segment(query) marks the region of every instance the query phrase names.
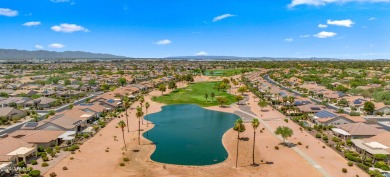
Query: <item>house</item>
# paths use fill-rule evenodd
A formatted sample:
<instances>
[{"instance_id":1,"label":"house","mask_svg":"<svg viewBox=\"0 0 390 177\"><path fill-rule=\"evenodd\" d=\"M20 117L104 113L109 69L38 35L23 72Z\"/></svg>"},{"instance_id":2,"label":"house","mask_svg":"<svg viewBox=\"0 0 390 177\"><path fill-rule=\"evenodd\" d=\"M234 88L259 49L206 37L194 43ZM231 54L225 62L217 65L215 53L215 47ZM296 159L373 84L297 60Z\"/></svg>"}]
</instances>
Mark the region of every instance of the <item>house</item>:
<instances>
[{"instance_id":1,"label":"house","mask_svg":"<svg viewBox=\"0 0 390 177\"><path fill-rule=\"evenodd\" d=\"M10 120L12 120L14 118L22 118L26 116L27 115L25 111L23 111L10 107L4 107L0 108L0 117L5 117L9 119Z\"/></svg>"},{"instance_id":2,"label":"house","mask_svg":"<svg viewBox=\"0 0 390 177\"><path fill-rule=\"evenodd\" d=\"M36 146L32 144L26 142L9 136L1 138L0 139L0 163L10 163L15 164L19 162L20 161L24 161L26 162L28 157L36 156L37 150Z\"/></svg>"},{"instance_id":3,"label":"house","mask_svg":"<svg viewBox=\"0 0 390 177\"><path fill-rule=\"evenodd\" d=\"M390 106L388 105L384 105L380 107L376 107L376 109L374 113L374 114L378 113L382 113L386 115L389 115L390 113Z\"/></svg>"},{"instance_id":4,"label":"house","mask_svg":"<svg viewBox=\"0 0 390 177\"><path fill-rule=\"evenodd\" d=\"M27 102L30 101L31 101L31 99L27 97L11 97L7 98L0 98L0 107L9 107L11 103L12 104L15 103L16 105L20 105L24 107L25 107Z\"/></svg>"},{"instance_id":5,"label":"house","mask_svg":"<svg viewBox=\"0 0 390 177\"><path fill-rule=\"evenodd\" d=\"M17 131L10 133L9 136L16 139L26 142L30 144L33 144L37 146L49 147L58 145L61 143L59 138L63 133L64 135L65 131L61 131L53 130L55 131L49 130L17 130Z\"/></svg>"},{"instance_id":6,"label":"house","mask_svg":"<svg viewBox=\"0 0 390 177\"><path fill-rule=\"evenodd\" d=\"M313 115L313 123L321 124L326 125L337 125L344 124L353 123L353 121L343 116L339 115L335 113L330 112L327 110L323 110L319 112L318 112Z\"/></svg>"},{"instance_id":7,"label":"house","mask_svg":"<svg viewBox=\"0 0 390 177\"><path fill-rule=\"evenodd\" d=\"M317 113L325 109L326 107L321 105L309 104L302 104L304 105L300 105L296 107L298 108L300 112L304 113L313 114Z\"/></svg>"},{"instance_id":8,"label":"house","mask_svg":"<svg viewBox=\"0 0 390 177\"><path fill-rule=\"evenodd\" d=\"M56 101L56 99L45 97L41 97L30 101L26 103L26 105L31 106L43 108L49 108L53 106Z\"/></svg>"},{"instance_id":9,"label":"house","mask_svg":"<svg viewBox=\"0 0 390 177\"><path fill-rule=\"evenodd\" d=\"M29 97L37 93L36 91L32 90L17 90L11 94L9 95L12 96L17 96L21 95Z\"/></svg>"},{"instance_id":10,"label":"house","mask_svg":"<svg viewBox=\"0 0 390 177\"><path fill-rule=\"evenodd\" d=\"M337 135L343 136L345 138L352 139L356 139L367 138L375 136L381 133L386 132L381 126L375 124L357 123L351 123L347 124L339 125L335 126L338 128L333 128L332 131Z\"/></svg>"},{"instance_id":11,"label":"house","mask_svg":"<svg viewBox=\"0 0 390 177\"><path fill-rule=\"evenodd\" d=\"M382 133L377 135L369 138L363 139L354 139L350 140L352 141L357 152L364 154L367 156L372 157L376 154L381 154L389 156L387 160L389 164L390 162L389 158L390 154L390 132L384 132Z\"/></svg>"}]
</instances>

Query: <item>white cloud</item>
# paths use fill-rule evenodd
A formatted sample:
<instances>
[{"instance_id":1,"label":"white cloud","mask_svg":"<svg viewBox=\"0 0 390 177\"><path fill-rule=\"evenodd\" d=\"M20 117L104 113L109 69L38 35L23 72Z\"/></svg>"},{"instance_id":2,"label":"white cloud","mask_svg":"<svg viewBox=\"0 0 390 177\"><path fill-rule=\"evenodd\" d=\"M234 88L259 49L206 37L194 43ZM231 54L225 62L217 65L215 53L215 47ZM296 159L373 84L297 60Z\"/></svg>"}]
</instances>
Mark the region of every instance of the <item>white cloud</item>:
<instances>
[{"instance_id":1,"label":"white cloud","mask_svg":"<svg viewBox=\"0 0 390 177\"><path fill-rule=\"evenodd\" d=\"M348 19L344 20L337 20L331 21L333 20L327 20L327 24L329 25L333 25L347 27L352 27L352 26L354 23L352 20Z\"/></svg>"},{"instance_id":2,"label":"white cloud","mask_svg":"<svg viewBox=\"0 0 390 177\"><path fill-rule=\"evenodd\" d=\"M207 52L201 51L195 54L198 56L207 56L209 54Z\"/></svg>"},{"instance_id":3,"label":"white cloud","mask_svg":"<svg viewBox=\"0 0 390 177\"><path fill-rule=\"evenodd\" d=\"M161 40L155 43L157 45L167 45L172 43L173 42L167 39L163 39L165 40Z\"/></svg>"},{"instance_id":4,"label":"white cloud","mask_svg":"<svg viewBox=\"0 0 390 177\"><path fill-rule=\"evenodd\" d=\"M323 32L320 32L314 35L314 37L321 38L326 38L333 37L337 35L337 33L331 32L321 31Z\"/></svg>"},{"instance_id":5,"label":"white cloud","mask_svg":"<svg viewBox=\"0 0 390 177\"><path fill-rule=\"evenodd\" d=\"M377 20L377 18L375 17L371 17L367 20L374 21L372 20Z\"/></svg>"},{"instance_id":6,"label":"white cloud","mask_svg":"<svg viewBox=\"0 0 390 177\"><path fill-rule=\"evenodd\" d=\"M58 49L66 47L65 46L65 45L57 43L54 43L47 46L50 48L54 48Z\"/></svg>"},{"instance_id":7,"label":"white cloud","mask_svg":"<svg viewBox=\"0 0 390 177\"><path fill-rule=\"evenodd\" d=\"M327 28L329 26L325 24L319 24L318 27L321 28Z\"/></svg>"},{"instance_id":8,"label":"white cloud","mask_svg":"<svg viewBox=\"0 0 390 177\"><path fill-rule=\"evenodd\" d=\"M237 15L228 14L224 14L213 18L213 22L216 22L224 19L227 18L236 16Z\"/></svg>"},{"instance_id":9,"label":"white cloud","mask_svg":"<svg viewBox=\"0 0 390 177\"><path fill-rule=\"evenodd\" d=\"M7 8L0 8L0 16L2 16L13 17L18 15L18 11Z\"/></svg>"},{"instance_id":10,"label":"white cloud","mask_svg":"<svg viewBox=\"0 0 390 177\"><path fill-rule=\"evenodd\" d=\"M89 32L89 30L81 26L79 26L75 24L69 24L66 23L62 24L54 26L51 27L52 30L58 32L70 33L75 32L81 31L85 32Z\"/></svg>"},{"instance_id":11,"label":"white cloud","mask_svg":"<svg viewBox=\"0 0 390 177\"><path fill-rule=\"evenodd\" d=\"M33 47L36 49L41 49L45 48L41 45L38 44Z\"/></svg>"},{"instance_id":12,"label":"white cloud","mask_svg":"<svg viewBox=\"0 0 390 177\"><path fill-rule=\"evenodd\" d=\"M303 38L307 38L311 36L310 34L304 34L306 35L301 35L298 37Z\"/></svg>"},{"instance_id":13,"label":"white cloud","mask_svg":"<svg viewBox=\"0 0 390 177\"><path fill-rule=\"evenodd\" d=\"M294 39L292 38L286 38L285 41L288 42L293 42Z\"/></svg>"},{"instance_id":14,"label":"white cloud","mask_svg":"<svg viewBox=\"0 0 390 177\"><path fill-rule=\"evenodd\" d=\"M41 22L40 22L30 21L32 22L27 22L22 25L25 26L30 27L33 26L37 26L41 25Z\"/></svg>"},{"instance_id":15,"label":"white cloud","mask_svg":"<svg viewBox=\"0 0 390 177\"><path fill-rule=\"evenodd\" d=\"M390 0L292 0L288 7L292 8L293 7L301 5L321 6L322 6L333 3L341 4L351 2L364 2L373 3L386 2L390 2Z\"/></svg>"}]
</instances>

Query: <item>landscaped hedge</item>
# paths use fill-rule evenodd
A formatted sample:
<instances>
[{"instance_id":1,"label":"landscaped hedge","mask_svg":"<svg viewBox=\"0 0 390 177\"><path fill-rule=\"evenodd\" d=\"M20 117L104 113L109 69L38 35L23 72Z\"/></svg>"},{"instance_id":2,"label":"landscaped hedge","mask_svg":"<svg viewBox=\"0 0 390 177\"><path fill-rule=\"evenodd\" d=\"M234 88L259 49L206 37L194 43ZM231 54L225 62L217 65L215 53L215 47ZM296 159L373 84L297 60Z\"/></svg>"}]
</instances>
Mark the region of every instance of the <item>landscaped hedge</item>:
<instances>
[{"instance_id":1,"label":"landscaped hedge","mask_svg":"<svg viewBox=\"0 0 390 177\"><path fill-rule=\"evenodd\" d=\"M362 163L359 163L355 165L357 166L363 170L367 172L369 169L370 168Z\"/></svg>"}]
</instances>

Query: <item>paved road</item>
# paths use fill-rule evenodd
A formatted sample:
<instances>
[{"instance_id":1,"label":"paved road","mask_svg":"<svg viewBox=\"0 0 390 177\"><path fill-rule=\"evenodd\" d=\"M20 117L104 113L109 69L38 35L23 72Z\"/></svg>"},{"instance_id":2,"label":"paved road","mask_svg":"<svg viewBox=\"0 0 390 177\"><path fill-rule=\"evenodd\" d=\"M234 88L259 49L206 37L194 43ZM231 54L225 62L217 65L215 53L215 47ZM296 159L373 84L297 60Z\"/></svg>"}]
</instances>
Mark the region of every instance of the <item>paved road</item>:
<instances>
[{"instance_id":1,"label":"paved road","mask_svg":"<svg viewBox=\"0 0 390 177\"><path fill-rule=\"evenodd\" d=\"M271 79L270 79L268 74L267 74L263 76L264 79L270 83L280 87L281 88L287 91L293 92L294 93L300 96L302 96L302 94L295 90L285 87L282 85L276 82ZM311 101L312 101L318 104L321 104L322 101L320 100L318 100L314 98L309 97ZM336 110L341 109L338 107L333 105L329 105L328 103L327 107L331 109ZM349 114L351 112L348 112L344 110L345 113Z\"/></svg>"},{"instance_id":2,"label":"paved road","mask_svg":"<svg viewBox=\"0 0 390 177\"><path fill-rule=\"evenodd\" d=\"M323 168L316 162L310 157L302 151L296 147L292 147L291 149L292 149L296 152L302 157L317 170L325 177L331 177L331 175ZM276 135L272 129L266 122L267 121L261 120L263 119L258 118L261 124L276 137L281 141L283 141L283 139L279 136ZM247 115L252 117L253 118L257 118L257 116L239 109L234 107L233 108L237 110L237 111L234 112L240 112ZM288 142L287 139L286 142Z\"/></svg>"}]
</instances>

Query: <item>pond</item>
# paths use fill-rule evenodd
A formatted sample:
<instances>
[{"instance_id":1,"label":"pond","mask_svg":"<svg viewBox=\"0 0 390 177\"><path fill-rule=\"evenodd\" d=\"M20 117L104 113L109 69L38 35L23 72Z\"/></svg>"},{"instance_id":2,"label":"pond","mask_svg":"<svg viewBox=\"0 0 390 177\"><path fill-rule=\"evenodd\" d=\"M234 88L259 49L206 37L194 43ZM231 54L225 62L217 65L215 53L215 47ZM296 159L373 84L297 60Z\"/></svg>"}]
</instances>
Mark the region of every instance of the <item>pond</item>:
<instances>
[{"instance_id":1,"label":"pond","mask_svg":"<svg viewBox=\"0 0 390 177\"><path fill-rule=\"evenodd\" d=\"M215 164L222 162L227 159L228 154L222 143L222 137L225 132L232 127L238 116L233 114L208 110L193 104L180 104L176 105L171 105L162 107L162 111L145 116L145 120L149 120L155 124L154 128L143 134L144 137L155 143L156 149L151 156L152 160L157 162L170 164L198 166Z\"/></svg>"}]
</instances>

